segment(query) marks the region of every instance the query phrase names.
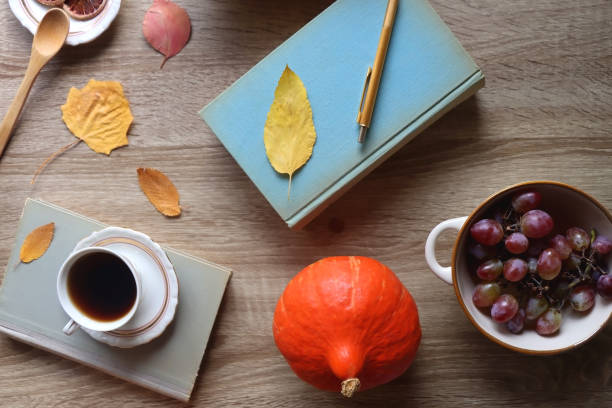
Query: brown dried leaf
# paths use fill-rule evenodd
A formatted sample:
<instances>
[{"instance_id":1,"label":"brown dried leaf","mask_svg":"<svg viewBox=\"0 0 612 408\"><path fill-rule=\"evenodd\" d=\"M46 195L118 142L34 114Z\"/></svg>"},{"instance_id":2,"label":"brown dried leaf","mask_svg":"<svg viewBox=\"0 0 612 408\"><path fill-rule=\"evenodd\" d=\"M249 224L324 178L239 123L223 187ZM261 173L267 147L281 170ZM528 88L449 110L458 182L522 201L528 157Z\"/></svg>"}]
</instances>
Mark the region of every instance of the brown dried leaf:
<instances>
[{"instance_id":1,"label":"brown dried leaf","mask_svg":"<svg viewBox=\"0 0 612 408\"><path fill-rule=\"evenodd\" d=\"M20 252L20 260L25 263L28 263L41 257L47 250L52 240L54 233L55 225L53 222L39 227L30 232L22 244Z\"/></svg>"},{"instance_id":2,"label":"brown dried leaf","mask_svg":"<svg viewBox=\"0 0 612 408\"><path fill-rule=\"evenodd\" d=\"M164 215L170 217L175 217L181 215L181 208L179 204L179 194L175 186L167 176L158 170L150 168L138 168L137 171L140 187L154 207Z\"/></svg>"}]
</instances>

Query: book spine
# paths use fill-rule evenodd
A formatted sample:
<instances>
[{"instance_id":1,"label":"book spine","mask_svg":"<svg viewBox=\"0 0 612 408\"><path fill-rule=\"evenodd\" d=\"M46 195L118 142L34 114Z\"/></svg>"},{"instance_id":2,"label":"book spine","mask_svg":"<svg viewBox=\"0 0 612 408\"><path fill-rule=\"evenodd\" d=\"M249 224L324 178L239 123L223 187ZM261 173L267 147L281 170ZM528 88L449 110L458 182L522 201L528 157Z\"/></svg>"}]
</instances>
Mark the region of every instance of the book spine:
<instances>
[{"instance_id":1,"label":"book spine","mask_svg":"<svg viewBox=\"0 0 612 408\"><path fill-rule=\"evenodd\" d=\"M395 136L391 138L366 160L347 173L329 188L291 217L285 220L288 226L295 230L301 229L311 221L345 192L376 168L384 161L450 110L474 94L484 86L485 78L481 71L477 70L466 80L442 98Z\"/></svg>"}]
</instances>

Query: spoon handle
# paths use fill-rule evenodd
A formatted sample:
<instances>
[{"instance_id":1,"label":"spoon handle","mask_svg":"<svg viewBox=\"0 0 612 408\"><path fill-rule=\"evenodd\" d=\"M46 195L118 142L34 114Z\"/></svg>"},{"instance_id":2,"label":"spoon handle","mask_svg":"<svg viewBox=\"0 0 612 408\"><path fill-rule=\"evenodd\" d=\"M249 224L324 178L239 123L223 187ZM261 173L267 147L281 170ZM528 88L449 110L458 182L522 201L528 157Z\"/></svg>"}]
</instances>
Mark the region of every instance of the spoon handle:
<instances>
[{"instance_id":1,"label":"spoon handle","mask_svg":"<svg viewBox=\"0 0 612 408\"><path fill-rule=\"evenodd\" d=\"M12 103L1 124L0 125L0 158L2 156L10 138L13 130L36 78L44 65L44 61L33 54L28 66L23 80Z\"/></svg>"}]
</instances>

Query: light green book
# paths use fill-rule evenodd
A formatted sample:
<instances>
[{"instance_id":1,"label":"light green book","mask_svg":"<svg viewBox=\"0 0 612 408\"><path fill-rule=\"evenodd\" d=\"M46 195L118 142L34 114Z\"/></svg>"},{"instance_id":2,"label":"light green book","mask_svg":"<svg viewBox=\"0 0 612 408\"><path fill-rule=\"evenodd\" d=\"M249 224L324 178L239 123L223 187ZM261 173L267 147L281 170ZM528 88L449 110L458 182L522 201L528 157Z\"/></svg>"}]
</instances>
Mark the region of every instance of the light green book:
<instances>
[{"instance_id":1,"label":"light green book","mask_svg":"<svg viewBox=\"0 0 612 408\"><path fill-rule=\"evenodd\" d=\"M96 341L79 329L69 337L61 331L68 319L56 296L56 278L61 265L77 243L95 231L103 229L106 225L41 200L27 199L0 292L0 331L18 340L92 367L173 398L183 401L189 400L226 286L231 276L231 270L169 248L164 248L176 272L179 283L179 300L174 320L161 336L146 344L130 349L118 349ZM28 264L19 263L20 247L25 237L35 228L51 222L55 222L55 235L49 248L42 257Z\"/></svg>"}]
</instances>

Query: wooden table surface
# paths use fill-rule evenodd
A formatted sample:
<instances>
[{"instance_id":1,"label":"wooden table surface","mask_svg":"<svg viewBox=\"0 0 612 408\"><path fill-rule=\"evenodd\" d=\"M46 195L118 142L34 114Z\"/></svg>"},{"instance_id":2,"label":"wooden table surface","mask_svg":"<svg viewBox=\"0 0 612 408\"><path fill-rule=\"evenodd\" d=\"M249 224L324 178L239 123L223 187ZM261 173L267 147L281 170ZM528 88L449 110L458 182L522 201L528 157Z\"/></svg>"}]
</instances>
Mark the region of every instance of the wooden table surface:
<instances>
[{"instance_id":1,"label":"wooden table surface","mask_svg":"<svg viewBox=\"0 0 612 408\"><path fill-rule=\"evenodd\" d=\"M229 284L192 398L192 406L306 407L379 405L421 407L466 406L486 407L529 406L604 407L612 401L612 329L610 325L587 345L569 353L551 357L533 357L515 353L490 342L472 326L457 303L452 288L434 277L424 261L424 242L429 231L441 220L467 214L490 194L512 183L533 179L552 179L572 184L596 196L605 207L612 208L612 3L608 0L555 0L502 2L495 0L435 0L431 3L487 75L486 87L433 125L348 192L301 232L289 230L199 117L196 112L328 5L332 0L177 0L191 15L193 30L189 45L160 71L161 56L150 48L141 34L141 21L150 1L124 1L120 15L107 32L91 44L75 48L67 47L41 72L6 153L0 162L0 264L6 265L25 197L38 197L108 223L144 231L161 243L232 268L236 272ZM274 345L271 327L275 303L290 279L305 266L324 256L352 254L374 257L390 266L412 293L419 307L423 340L413 366L396 381L345 400L334 394L315 390L295 377ZM0 335L0 406L167 407L183 404ZM135 118L127 147L116 150L110 157L96 154L82 144L55 160L32 187L29 179L47 155L74 140L62 121L60 109L71 86L82 87L91 78L122 81ZM32 37L13 16L5 1L0 13L0 115L8 108L26 67ZM155 211L137 186L136 167L156 167L169 175L180 191L184 214L178 219L166 219ZM449 260L453 235L446 235L438 257ZM343 229L329 227L343 222Z\"/></svg>"}]
</instances>

